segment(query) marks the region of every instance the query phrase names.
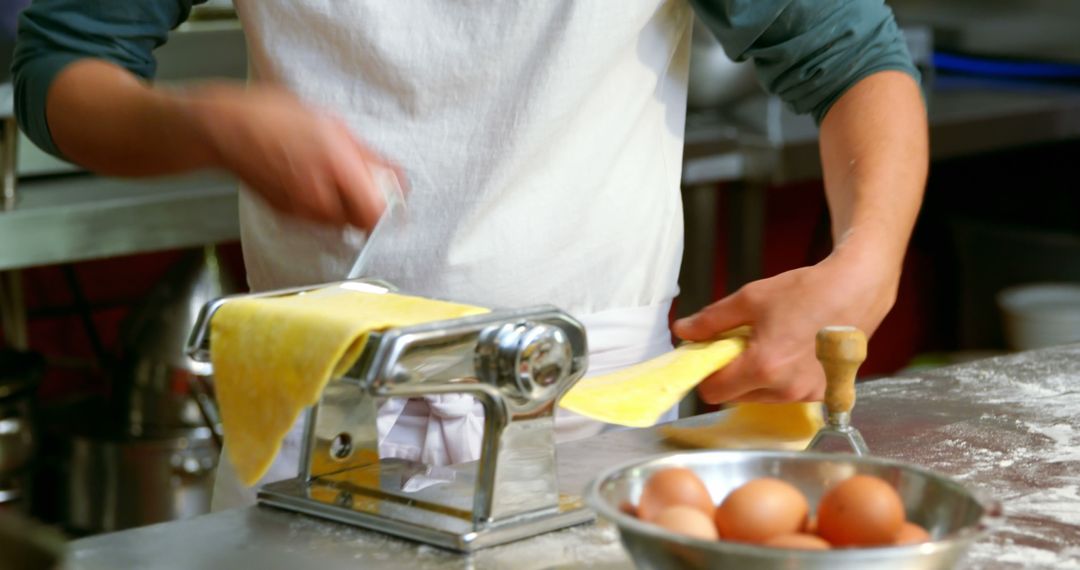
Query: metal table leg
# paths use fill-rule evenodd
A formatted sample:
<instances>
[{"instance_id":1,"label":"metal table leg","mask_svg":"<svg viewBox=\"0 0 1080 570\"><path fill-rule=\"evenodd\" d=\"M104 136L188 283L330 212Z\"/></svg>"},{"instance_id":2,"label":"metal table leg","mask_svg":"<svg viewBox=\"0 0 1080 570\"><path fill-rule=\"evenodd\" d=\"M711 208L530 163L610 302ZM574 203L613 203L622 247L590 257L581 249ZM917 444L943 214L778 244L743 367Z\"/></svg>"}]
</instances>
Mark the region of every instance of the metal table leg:
<instances>
[{"instance_id":1,"label":"metal table leg","mask_svg":"<svg viewBox=\"0 0 1080 570\"><path fill-rule=\"evenodd\" d=\"M7 211L15 208L16 201L16 181L17 141L18 127L14 118L9 117L0 121L0 177L0 210Z\"/></svg>"},{"instance_id":2,"label":"metal table leg","mask_svg":"<svg viewBox=\"0 0 1080 570\"><path fill-rule=\"evenodd\" d=\"M0 272L0 311L4 337L7 344L14 348L24 350L28 347L28 340L26 316L21 275L18 270ZM0 121L0 215L16 207L16 180L17 140L18 128L14 117L9 117Z\"/></svg>"}]
</instances>

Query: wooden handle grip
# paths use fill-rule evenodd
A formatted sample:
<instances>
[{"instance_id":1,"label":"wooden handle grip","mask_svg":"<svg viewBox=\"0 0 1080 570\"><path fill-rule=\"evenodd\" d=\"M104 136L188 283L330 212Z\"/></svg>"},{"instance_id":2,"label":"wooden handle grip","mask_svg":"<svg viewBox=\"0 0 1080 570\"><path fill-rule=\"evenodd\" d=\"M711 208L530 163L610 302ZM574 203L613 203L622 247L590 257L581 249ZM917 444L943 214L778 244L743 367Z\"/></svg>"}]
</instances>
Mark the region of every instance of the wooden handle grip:
<instances>
[{"instance_id":1,"label":"wooden handle grip","mask_svg":"<svg viewBox=\"0 0 1080 570\"><path fill-rule=\"evenodd\" d=\"M865 334L856 327L846 326L830 326L820 330L816 337L816 355L824 369L827 383L825 401L829 413L850 412L855 405L855 379L859 367L866 357L867 351L867 339Z\"/></svg>"}]
</instances>

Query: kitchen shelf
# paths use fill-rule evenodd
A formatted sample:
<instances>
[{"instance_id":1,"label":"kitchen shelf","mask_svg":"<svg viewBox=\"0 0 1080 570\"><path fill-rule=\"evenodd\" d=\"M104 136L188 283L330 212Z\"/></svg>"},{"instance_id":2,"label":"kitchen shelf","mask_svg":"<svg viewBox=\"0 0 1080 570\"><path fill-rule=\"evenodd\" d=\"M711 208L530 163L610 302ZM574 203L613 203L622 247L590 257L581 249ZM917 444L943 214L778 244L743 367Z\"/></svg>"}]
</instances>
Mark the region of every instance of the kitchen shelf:
<instances>
[{"instance_id":1,"label":"kitchen shelf","mask_svg":"<svg viewBox=\"0 0 1080 570\"><path fill-rule=\"evenodd\" d=\"M188 176L138 180L122 180L82 174L18 181L16 209L0 212L0 270L14 269L238 240L239 233L236 180L222 174L204 173Z\"/></svg>"}]
</instances>

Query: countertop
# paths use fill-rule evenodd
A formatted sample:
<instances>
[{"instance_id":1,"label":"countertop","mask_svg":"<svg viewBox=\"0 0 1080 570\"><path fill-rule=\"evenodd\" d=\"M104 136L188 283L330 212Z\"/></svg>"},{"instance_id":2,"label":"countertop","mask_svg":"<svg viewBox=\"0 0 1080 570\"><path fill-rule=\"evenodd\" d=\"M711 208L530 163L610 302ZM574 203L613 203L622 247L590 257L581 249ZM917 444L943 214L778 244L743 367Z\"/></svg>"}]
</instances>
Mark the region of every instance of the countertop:
<instances>
[{"instance_id":1,"label":"countertop","mask_svg":"<svg viewBox=\"0 0 1080 570\"><path fill-rule=\"evenodd\" d=\"M977 543L961 567L984 569L1041 568L1080 569L1080 406L1080 345L1029 352L860 384L854 420L874 454L919 464L949 475L1003 503L1006 518L995 531ZM566 567L631 568L613 527L605 523L587 524L464 556L337 524L263 507L251 507L78 540L71 544L70 568L83 570L244 568L409 568L500 568L533 569ZM616 431L559 447L559 472L563 489L581 489L601 468L668 450L654 429ZM715 421L715 414L682 420L685 424Z\"/></svg>"}]
</instances>

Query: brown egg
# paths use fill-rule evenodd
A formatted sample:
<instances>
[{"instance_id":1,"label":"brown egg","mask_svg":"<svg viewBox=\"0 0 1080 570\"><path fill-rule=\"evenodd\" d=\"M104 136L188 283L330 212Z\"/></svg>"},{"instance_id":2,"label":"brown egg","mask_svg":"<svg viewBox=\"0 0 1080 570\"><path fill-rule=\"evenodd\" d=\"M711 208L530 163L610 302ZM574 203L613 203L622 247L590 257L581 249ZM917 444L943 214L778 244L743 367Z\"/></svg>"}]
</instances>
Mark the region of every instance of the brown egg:
<instances>
[{"instance_id":1,"label":"brown egg","mask_svg":"<svg viewBox=\"0 0 1080 570\"><path fill-rule=\"evenodd\" d=\"M692 507L711 517L715 508L713 501L705 485L692 470L680 467L663 469L652 475L646 483L637 506L637 515L641 520L652 521L663 510L670 506L683 505Z\"/></svg>"},{"instance_id":2,"label":"brown egg","mask_svg":"<svg viewBox=\"0 0 1080 570\"><path fill-rule=\"evenodd\" d=\"M760 478L749 482L731 492L716 509L715 518L717 529L723 539L743 542L760 543L777 536L799 532L805 524L808 511L807 500L797 488L783 481L772 478Z\"/></svg>"},{"instance_id":3,"label":"brown egg","mask_svg":"<svg viewBox=\"0 0 1080 570\"><path fill-rule=\"evenodd\" d=\"M675 505L667 508L662 511L653 519L653 523L673 532L684 535L706 540L718 540L718 534L711 517L703 513L697 508L685 505Z\"/></svg>"},{"instance_id":4,"label":"brown egg","mask_svg":"<svg viewBox=\"0 0 1080 570\"><path fill-rule=\"evenodd\" d=\"M817 516L809 516L806 521L803 528L802 532L806 534L815 535L817 534Z\"/></svg>"},{"instance_id":5,"label":"brown egg","mask_svg":"<svg viewBox=\"0 0 1080 570\"><path fill-rule=\"evenodd\" d=\"M817 511L818 534L834 546L868 546L893 544L905 520L904 506L898 494L890 484L877 477L858 475L850 478L834 486L822 498Z\"/></svg>"},{"instance_id":6,"label":"brown egg","mask_svg":"<svg viewBox=\"0 0 1080 570\"><path fill-rule=\"evenodd\" d=\"M810 550L829 550L831 547L829 543L820 537L809 534L799 533L792 533L774 537L764 542L764 546L780 548Z\"/></svg>"},{"instance_id":7,"label":"brown egg","mask_svg":"<svg viewBox=\"0 0 1080 570\"><path fill-rule=\"evenodd\" d=\"M895 545L912 545L930 541L931 537L927 531L917 524L905 522L902 526L895 540Z\"/></svg>"}]
</instances>

